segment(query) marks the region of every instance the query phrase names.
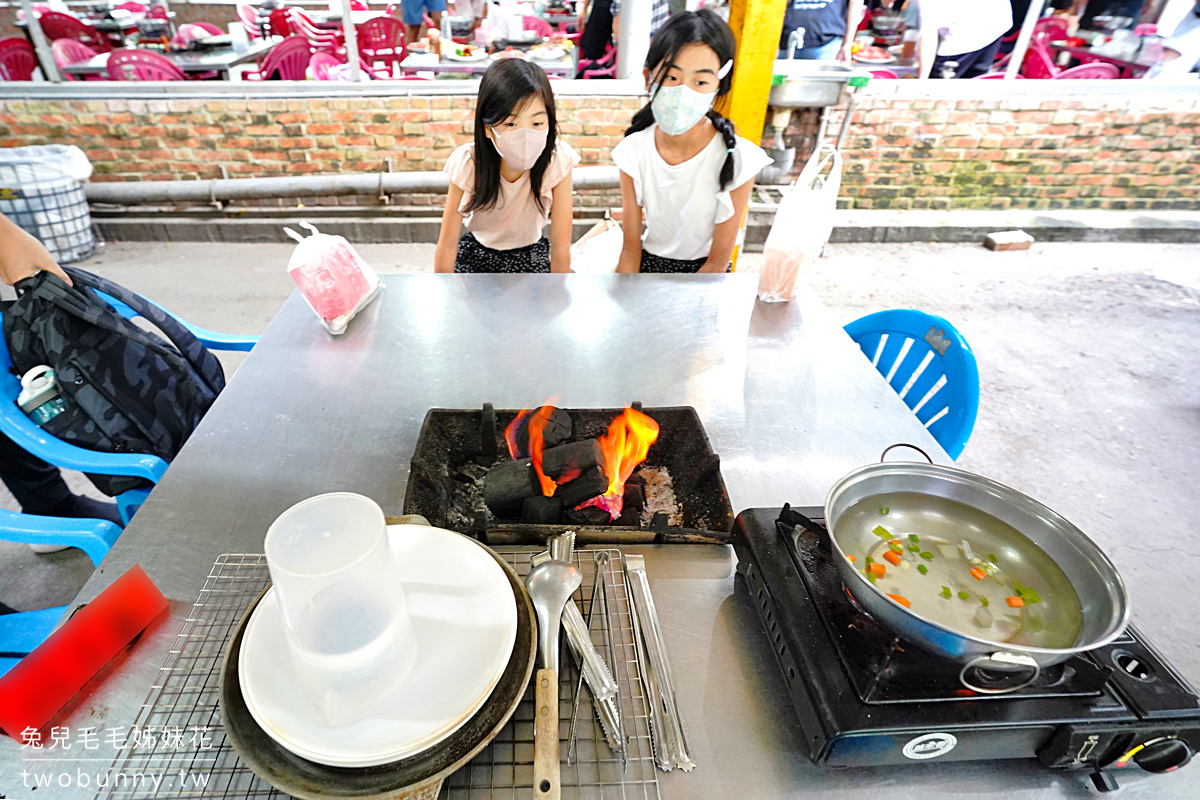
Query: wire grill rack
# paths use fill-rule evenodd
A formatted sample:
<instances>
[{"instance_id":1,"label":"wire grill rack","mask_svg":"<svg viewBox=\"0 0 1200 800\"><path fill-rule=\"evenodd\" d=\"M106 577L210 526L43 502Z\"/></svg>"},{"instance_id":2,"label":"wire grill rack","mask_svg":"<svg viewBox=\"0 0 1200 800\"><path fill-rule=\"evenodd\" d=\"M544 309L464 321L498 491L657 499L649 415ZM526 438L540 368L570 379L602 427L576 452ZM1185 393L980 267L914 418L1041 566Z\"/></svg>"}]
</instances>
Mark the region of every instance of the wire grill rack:
<instances>
[{"instance_id":1,"label":"wire grill rack","mask_svg":"<svg viewBox=\"0 0 1200 800\"><path fill-rule=\"evenodd\" d=\"M286 797L246 768L224 735L218 705L219 667L229 641L245 611L270 581L264 555L228 554L218 557L176 641L110 769L109 785L97 794L98 800L134 800L138 798L218 798L229 800ZM620 687L620 702L628 744L627 768L607 746L585 684L581 691L573 762L565 762L570 744L566 740L579 670L570 656L561 657L560 718L562 797L566 800L655 800L660 797L650 739L648 706L642 687L633 636L630 601L618 550L607 550L612 559L607 572L613 674ZM531 685L510 721L484 751L442 783L441 800L526 800L533 797L533 693ZM598 572L592 550L578 550L573 558L585 578L575 597L599 652L609 662L602 604L592 616L592 594ZM522 578L528 573L532 551L496 548ZM157 776L158 783L136 776Z\"/></svg>"}]
</instances>

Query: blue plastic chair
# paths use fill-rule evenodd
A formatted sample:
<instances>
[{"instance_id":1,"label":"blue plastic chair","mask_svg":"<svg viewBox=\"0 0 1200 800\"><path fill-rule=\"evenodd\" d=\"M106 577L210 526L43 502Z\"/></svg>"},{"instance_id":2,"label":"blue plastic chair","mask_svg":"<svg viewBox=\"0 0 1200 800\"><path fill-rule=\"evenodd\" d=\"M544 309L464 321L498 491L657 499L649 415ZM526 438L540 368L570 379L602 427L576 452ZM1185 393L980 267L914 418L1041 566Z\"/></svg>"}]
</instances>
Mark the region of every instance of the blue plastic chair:
<instances>
[{"instance_id":1,"label":"blue plastic chair","mask_svg":"<svg viewBox=\"0 0 1200 800\"><path fill-rule=\"evenodd\" d=\"M64 545L79 548L86 553L95 566L99 565L122 531L120 527L108 521L95 519L73 519L27 515L0 509L0 540L31 544ZM24 656L42 643L68 609L67 605L46 609L0 615L0 675L4 674Z\"/></svg>"},{"instance_id":2,"label":"blue plastic chair","mask_svg":"<svg viewBox=\"0 0 1200 800\"><path fill-rule=\"evenodd\" d=\"M897 309L870 314L846 325L844 329L949 455L956 460L970 438L976 419L979 400L979 378L976 360L966 339L944 318L917 310Z\"/></svg>"},{"instance_id":3,"label":"blue plastic chair","mask_svg":"<svg viewBox=\"0 0 1200 800\"><path fill-rule=\"evenodd\" d=\"M0 336L0 431L28 452L55 466L89 473L142 478L156 484L168 467L167 461L152 455L103 453L84 449L67 443L45 432L21 412L15 401L20 392L20 381L12 372L12 363L4 336ZM193 325L171 314L211 349L249 352L260 337L220 334ZM122 519L126 525L149 494L149 489L132 489L115 498ZM103 293L98 294L118 312L130 320L137 315L132 308Z\"/></svg>"}]
</instances>

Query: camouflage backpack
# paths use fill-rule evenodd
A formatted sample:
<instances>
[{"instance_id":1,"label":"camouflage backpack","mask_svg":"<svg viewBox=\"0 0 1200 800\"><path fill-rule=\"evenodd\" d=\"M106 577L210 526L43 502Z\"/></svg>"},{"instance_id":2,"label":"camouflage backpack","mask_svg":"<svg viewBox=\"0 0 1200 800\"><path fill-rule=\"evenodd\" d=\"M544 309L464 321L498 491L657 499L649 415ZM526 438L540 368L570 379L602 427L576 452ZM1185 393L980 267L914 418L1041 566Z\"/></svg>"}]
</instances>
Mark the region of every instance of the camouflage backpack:
<instances>
[{"instance_id":1,"label":"camouflage backpack","mask_svg":"<svg viewBox=\"0 0 1200 800\"><path fill-rule=\"evenodd\" d=\"M62 440L89 450L117 453L149 453L169 461L174 458L226 383L222 367L204 345L178 321L144 298L104 278L79 269L66 268L74 284L73 288L46 271L17 283L18 299L4 310L4 330L16 376L44 363L54 369L59 392L68 408L43 424L43 429ZM101 491L113 496L148 483L142 479L117 476L88 475ZM145 330L118 313L96 293L102 292L135 310L165 335L166 339Z\"/></svg>"}]
</instances>

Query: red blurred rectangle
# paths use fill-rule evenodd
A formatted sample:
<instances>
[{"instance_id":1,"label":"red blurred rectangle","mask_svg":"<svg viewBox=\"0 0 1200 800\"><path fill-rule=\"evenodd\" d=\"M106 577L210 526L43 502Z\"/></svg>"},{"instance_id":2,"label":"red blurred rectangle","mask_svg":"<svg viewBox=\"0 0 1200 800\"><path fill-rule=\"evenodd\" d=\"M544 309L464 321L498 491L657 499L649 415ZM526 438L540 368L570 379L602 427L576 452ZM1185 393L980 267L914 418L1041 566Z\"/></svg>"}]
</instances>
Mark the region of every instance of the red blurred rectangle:
<instances>
[{"instance_id":1,"label":"red blurred rectangle","mask_svg":"<svg viewBox=\"0 0 1200 800\"><path fill-rule=\"evenodd\" d=\"M139 565L134 565L91 602L83 607L0 679L0 727L13 738L21 740L22 732L28 729L40 730L95 675L157 616L169 606L167 600Z\"/></svg>"}]
</instances>

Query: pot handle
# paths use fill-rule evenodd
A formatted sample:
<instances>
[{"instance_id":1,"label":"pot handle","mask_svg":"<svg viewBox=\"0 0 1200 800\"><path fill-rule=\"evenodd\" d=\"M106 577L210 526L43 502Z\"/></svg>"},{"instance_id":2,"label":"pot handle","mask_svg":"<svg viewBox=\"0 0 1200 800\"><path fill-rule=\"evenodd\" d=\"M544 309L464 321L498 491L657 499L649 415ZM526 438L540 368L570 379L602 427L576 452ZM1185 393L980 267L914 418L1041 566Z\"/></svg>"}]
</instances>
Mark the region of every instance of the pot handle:
<instances>
[{"instance_id":1,"label":"pot handle","mask_svg":"<svg viewBox=\"0 0 1200 800\"><path fill-rule=\"evenodd\" d=\"M987 655L979 656L970 660L962 669L959 676L960 683L966 688L978 693L994 695L1011 693L1026 687L1035 682L1040 675L1041 669L1037 661L1031 657L1026 655L1003 652L998 652ZM1032 673L1028 679L1016 685L1000 689L979 687L972 684L967 680L968 670L988 662L996 663L1009 667L1014 665L1032 668Z\"/></svg>"},{"instance_id":2,"label":"pot handle","mask_svg":"<svg viewBox=\"0 0 1200 800\"><path fill-rule=\"evenodd\" d=\"M918 452L927 459L930 464L934 463L933 459L921 448L909 443L896 443L886 448L880 456L880 463L884 462L887 454L894 449L899 448L910 448Z\"/></svg>"}]
</instances>

